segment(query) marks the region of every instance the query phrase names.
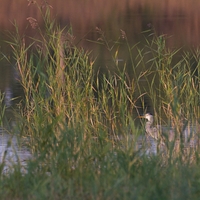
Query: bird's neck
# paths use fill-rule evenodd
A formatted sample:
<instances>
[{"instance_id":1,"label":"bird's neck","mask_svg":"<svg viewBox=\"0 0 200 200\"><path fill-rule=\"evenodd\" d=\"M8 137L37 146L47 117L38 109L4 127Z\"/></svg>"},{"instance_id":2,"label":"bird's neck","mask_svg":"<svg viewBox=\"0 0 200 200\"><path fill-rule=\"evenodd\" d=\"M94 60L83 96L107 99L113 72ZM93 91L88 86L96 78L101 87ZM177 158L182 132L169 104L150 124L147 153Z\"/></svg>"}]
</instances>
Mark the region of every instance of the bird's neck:
<instances>
[{"instance_id":1,"label":"bird's neck","mask_svg":"<svg viewBox=\"0 0 200 200\"><path fill-rule=\"evenodd\" d=\"M151 121L147 121L145 126L146 128L150 128L152 126L152 122Z\"/></svg>"}]
</instances>

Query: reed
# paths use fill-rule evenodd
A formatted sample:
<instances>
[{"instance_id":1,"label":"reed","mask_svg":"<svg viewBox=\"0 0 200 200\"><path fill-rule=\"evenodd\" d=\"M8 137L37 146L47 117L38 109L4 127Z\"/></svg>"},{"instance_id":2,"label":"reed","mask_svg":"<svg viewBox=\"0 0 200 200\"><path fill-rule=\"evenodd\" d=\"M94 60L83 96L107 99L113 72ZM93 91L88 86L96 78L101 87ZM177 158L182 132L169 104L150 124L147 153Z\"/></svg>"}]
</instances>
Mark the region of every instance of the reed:
<instances>
[{"instance_id":1,"label":"reed","mask_svg":"<svg viewBox=\"0 0 200 200\"><path fill-rule=\"evenodd\" d=\"M199 50L190 53L184 52L181 57L176 57L178 50L170 51L165 45L165 38L156 35L145 41L148 43L141 48L137 45L129 46L128 38L124 38L131 60L125 64L122 69L116 64L117 52L109 51L117 71L104 74L98 73L94 68L95 62L91 61L89 52L73 44L73 36L70 28L60 29L55 22L51 22L49 12L42 16L46 23L45 30L41 30L38 26L39 39L33 38L29 44L17 33L10 42L20 76L24 92L24 97L16 113L17 123L15 130L21 137L26 138L26 143L34 158L27 162L26 173L22 173L20 169L20 163L13 164L13 171L8 174L1 173L0 184L0 196L5 199L152 199L198 199L199 183L199 148L193 148L187 155L182 147L180 151L174 151L174 146L168 148L166 154L160 151L156 154L145 155L145 147L138 148L138 136L144 134L143 127L136 127L135 123L140 109L146 110L144 103L142 108L137 108L137 101L143 102L144 95L148 95L151 99L158 122L164 122L159 116L165 114L165 125L169 127L173 126L178 138L188 123L194 126L198 123L199 111L198 99L199 91L199 78L197 74L199 66ZM127 63L132 66L133 77L129 76L126 70ZM143 89L140 80L146 80L149 88ZM119 40L113 44L120 46ZM155 81L158 76L159 84ZM198 128L195 133L198 137ZM145 65L150 67L145 69Z\"/></svg>"}]
</instances>

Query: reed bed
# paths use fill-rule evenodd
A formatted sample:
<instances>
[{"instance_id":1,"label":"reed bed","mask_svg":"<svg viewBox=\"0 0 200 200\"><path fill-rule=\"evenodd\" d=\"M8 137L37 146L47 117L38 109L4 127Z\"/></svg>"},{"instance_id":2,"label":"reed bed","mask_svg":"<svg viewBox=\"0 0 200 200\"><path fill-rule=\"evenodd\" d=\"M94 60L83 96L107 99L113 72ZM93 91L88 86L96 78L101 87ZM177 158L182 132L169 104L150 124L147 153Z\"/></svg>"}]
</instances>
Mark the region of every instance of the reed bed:
<instances>
[{"instance_id":1,"label":"reed bed","mask_svg":"<svg viewBox=\"0 0 200 200\"><path fill-rule=\"evenodd\" d=\"M142 49L135 45L131 47L123 31L123 38L131 59L129 60L133 76L128 75L125 64L121 69L116 61L118 52L110 51L116 71L104 74L94 69L95 61L90 60L90 53L81 48L74 45L71 29L60 29L56 22L52 22L48 11L43 17L45 24L45 30L37 29L41 39L33 39L28 45L19 34L14 35L9 43L12 49L18 71L21 77L20 81L24 91L24 97L15 113L17 123L13 130L22 138L26 138L25 145L30 149L33 158L27 162L26 173L22 173L20 169L20 163L13 164L13 171L7 174L1 172L0 185L0 196L5 199L199 199L199 147L191 148L186 152L182 145L176 151L174 143L169 141L163 136L167 149L165 153L159 151L155 154L145 154L145 146L138 148L138 135L144 135L144 127L136 127L137 116L147 109L144 102L145 94L149 97L153 105L156 122L175 129L176 138L181 138L182 132L189 125L195 128L195 137L198 138L199 108L199 50L178 54L178 50L169 50L165 45L165 37L154 34L148 38ZM140 84L143 79L148 83L145 89ZM106 44L106 38L102 38L101 43ZM117 41L112 44L119 46L121 42ZM141 102L141 108L137 106L137 101Z\"/></svg>"}]
</instances>

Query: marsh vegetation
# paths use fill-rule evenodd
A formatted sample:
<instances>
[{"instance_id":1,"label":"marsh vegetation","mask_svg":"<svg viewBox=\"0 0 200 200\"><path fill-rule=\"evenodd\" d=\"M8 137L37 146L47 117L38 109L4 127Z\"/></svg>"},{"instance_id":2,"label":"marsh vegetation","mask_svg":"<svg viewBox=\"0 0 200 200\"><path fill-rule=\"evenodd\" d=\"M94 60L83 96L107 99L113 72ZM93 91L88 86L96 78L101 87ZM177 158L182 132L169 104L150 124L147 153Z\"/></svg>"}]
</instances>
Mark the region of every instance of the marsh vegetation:
<instances>
[{"instance_id":1,"label":"marsh vegetation","mask_svg":"<svg viewBox=\"0 0 200 200\"><path fill-rule=\"evenodd\" d=\"M165 42L167 38L163 35L158 36L153 32L149 32L149 36L141 49L136 45L130 46L126 33L122 31L122 40L114 41L113 46L125 45L129 54L131 62L125 63L123 67L118 65L118 50L109 51L113 59L114 71L109 71L105 74L93 67L95 60L90 59L90 53L79 47L73 45L73 36L70 28L60 29L56 22L51 19L48 11L43 15L45 30L41 30L38 25L37 30L40 39L32 38L28 44L18 32L15 24L16 33L8 43L12 47L12 51L23 89L24 97L12 112L15 117L15 126L7 128L6 119L1 118L2 125L10 134L14 134L23 139L23 143L32 154L32 158L26 162L26 170L22 172L20 159L14 163L11 170L6 173L2 170L5 164L4 159L1 164L0 185L0 196L4 199L199 199L199 148L198 143L199 129L199 62L200 53L198 49L186 52L182 52L178 49L171 50L166 47ZM151 100L156 123L174 129L177 138L181 138L182 133L186 128L193 127L189 133L188 141L195 135L197 143L194 147L185 148L180 144L176 149L173 141L164 140L167 147L165 154L158 149L157 154L145 154L146 143L142 141L142 145L138 148L138 137L145 134L143 126L136 126L139 114L148 110L145 104L146 95ZM98 29L101 40L97 41L103 45L108 44L103 31ZM146 81L146 87L141 86L141 81ZM6 109L2 107L2 116ZM129 71L126 70L129 64Z\"/></svg>"}]
</instances>

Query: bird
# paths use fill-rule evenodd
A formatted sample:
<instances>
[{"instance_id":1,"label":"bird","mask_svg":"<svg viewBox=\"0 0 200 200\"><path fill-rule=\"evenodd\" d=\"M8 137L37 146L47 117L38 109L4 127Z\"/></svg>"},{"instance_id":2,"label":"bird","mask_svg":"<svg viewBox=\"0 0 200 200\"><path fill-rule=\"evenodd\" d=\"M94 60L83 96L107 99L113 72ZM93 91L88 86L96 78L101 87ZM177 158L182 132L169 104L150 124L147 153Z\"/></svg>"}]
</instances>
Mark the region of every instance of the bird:
<instances>
[{"instance_id":1,"label":"bird","mask_svg":"<svg viewBox=\"0 0 200 200\"><path fill-rule=\"evenodd\" d=\"M174 129L170 128L166 128L159 126L157 126L157 128L152 126L153 124L154 118L152 114L148 113L147 113L142 116L139 116L139 118L145 118L147 121L145 125L145 129L146 133L147 134L156 140L160 141L160 143L162 146L166 146L167 142L174 142L174 148L177 149L180 143L181 142L179 137L176 138L176 132ZM188 140L184 142L184 147L188 148L188 146L194 148L198 145L198 142L199 140L197 135L191 136L188 138L188 134L191 135L193 134L192 130L188 130L185 128L181 134L183 134L182 137L187 138Z\"/></svg>"},{"instance_id":2,"label":"bird","mask_svg":"<svg viewBox=\"0 0 200 200\"><path fill-rule=\"evenodd\" d=\"M139 118L143 118L147 119L147 121L145 125L145 130L148 135L149 135L153 138L157 140L162 138L162 135L161 135L164 130L163 129L162 131L160 126L157 126L157 128L152 126L153 124L154 118L152 114L148 113L144 114L146 115L140 116L139 117ZM167 137L169 141L173 141L175 136L174 131L172 130L168 130L168 132ZM166 133L163 133L165 136L166 138Z\"/></svg>"},{"instance_id":3,"label":"bird","mask_svg":"<svg viewBox=\"0 0 200 200\"><path fill-rule=\"evenodd\" d=\"M140 116L139 117L139 118L143 118L147 119L147 121L145 125L145 129L146 133L152 137L153 138L157 140L158 140L159 132L159 130L155 127L151 126L153 125L153 119L154 121L153 116L153 115L149 113L144 114L146 115Z\"/></svg>"}]
</instances>

